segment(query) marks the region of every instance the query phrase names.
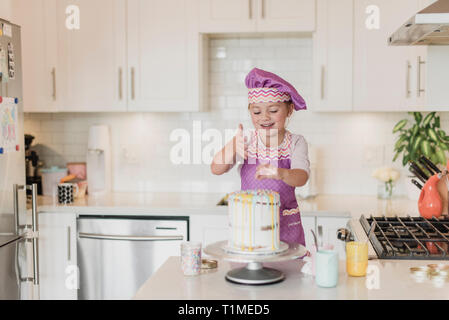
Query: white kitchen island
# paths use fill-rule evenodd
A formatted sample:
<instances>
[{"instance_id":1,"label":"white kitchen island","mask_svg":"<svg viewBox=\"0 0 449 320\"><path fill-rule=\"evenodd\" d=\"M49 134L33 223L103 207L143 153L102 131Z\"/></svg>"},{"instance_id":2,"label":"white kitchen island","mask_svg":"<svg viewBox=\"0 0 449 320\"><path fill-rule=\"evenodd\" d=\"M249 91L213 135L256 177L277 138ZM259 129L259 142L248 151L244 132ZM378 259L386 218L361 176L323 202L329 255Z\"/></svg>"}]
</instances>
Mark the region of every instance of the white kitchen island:
<instances>
[{"instance_id":1,"label":"white kitchen island","mask_svg":"<svg viewBox=\"0 0 449 320\"><path fill-rule=\"evenodd\" d=\"M243 266L242 264L230 263L226 261L218 261L218 269L203 273L199 276L187 277L182 274L180 263L180 257L170 257L152 277L148 279L138 291L133 299L142 300L308 300L312 299L339 300L380 300L412 299L423 300L449 299L449 281L439 286L429 279L419 284L410 274L409 268L439 262L411 260L369 260L369 267L373 272L366 277L350 277L346 273L344 260L340 262L339 282L337 288L321 288L316 285L312 276L303 274L301 270L303 262L299 260L277 263L267 263L263 265L274 268L285 272L286 279L280 283L262 286L250 286L231 283L225 280L226 273L232 268ZM443 263L449 262L439 261Z\"/></svg>"}]
</instances>

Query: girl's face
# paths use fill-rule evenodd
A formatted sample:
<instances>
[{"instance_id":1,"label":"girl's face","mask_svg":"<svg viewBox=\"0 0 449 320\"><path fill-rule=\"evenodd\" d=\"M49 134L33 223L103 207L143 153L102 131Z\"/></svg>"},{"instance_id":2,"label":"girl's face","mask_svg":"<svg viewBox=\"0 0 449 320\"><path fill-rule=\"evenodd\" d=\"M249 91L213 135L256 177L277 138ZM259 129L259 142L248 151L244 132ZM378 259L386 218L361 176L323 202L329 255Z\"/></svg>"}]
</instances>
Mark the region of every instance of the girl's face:
<instances>
[{"instance_id":1,"label":"girl's face","mask_svg":"<svg viewBox=\"0 0 449 320\"><path fill-rule=\"evenodd\" d=\"M265 102L263 103L255 103L250 105L249 108L253 125L256 130L267 130L267 135L271 135L276 134L280 131L285 129L285 123L287 118L292 114L293 110L293 104L289 104L285 102Z\"/></svg>"}]
</instances>

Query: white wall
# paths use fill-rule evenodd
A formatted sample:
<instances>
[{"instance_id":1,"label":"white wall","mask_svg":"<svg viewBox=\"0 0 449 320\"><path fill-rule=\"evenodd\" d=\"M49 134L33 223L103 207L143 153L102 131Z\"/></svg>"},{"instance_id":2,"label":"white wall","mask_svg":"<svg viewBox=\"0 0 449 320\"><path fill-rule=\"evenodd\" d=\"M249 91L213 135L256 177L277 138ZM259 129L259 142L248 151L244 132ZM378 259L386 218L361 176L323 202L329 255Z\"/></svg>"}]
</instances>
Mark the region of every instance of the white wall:
<instances>
[{"instance_id":1,"label":"white wall","mask_svg":"<svg viewBox=\"0 0 449 320\"><path fill-rule=\"evenodd\" d=\"M170 151L176 142L170 142L170 134L176 129L185 129L192 135L194 125L200 124L203 132L214 127L224 133L224 129L235 129L240 121L249 129L251 124L247 109L247 92L243 81L248 71L255 66L275 72L292 82L308 102L311 91L312 44L310 39L285 38L248 38L218 39L210 41L210 111L199 113L117 113L25 114L25 132L35 135L39 155L46 161L46 166L63 165L67 162L85 160L87 145L88 126L97 123L109 124L112 133L114 189L118 191L171 191L228 192L240 189L240 180L235 170L219 177L211 175L208 164L175 165L170 162ZM329 194L376 194L378 184L371 176L372 170L383 165L392 165L394 136L391 132L395 123L408 115L404 113L316 113L309 111L301 111L296 113L289 125L289 131L302 134L317 151L317 183L319 192ZM397 193L405 193L406 174L398 160L393 166L402 170L403 176L397 188ZM449 130L449 113L441 113L442 128ZM202 142L203 147L209 143Z\"/></svg>"}]
</instances>

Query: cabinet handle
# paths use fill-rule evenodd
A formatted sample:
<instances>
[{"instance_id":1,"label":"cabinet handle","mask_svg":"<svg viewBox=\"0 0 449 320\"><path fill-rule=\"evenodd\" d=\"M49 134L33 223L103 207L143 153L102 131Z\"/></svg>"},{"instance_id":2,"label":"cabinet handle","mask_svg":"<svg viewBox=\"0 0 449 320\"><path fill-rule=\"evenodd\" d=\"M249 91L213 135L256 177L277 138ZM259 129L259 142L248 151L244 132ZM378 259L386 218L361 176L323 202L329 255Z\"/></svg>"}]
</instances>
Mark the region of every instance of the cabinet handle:
<instances>
[{"instance_id":1,"label":"cabinet handle","mask_svg":"<svg viewBox=\"0 0 449 320\"><path fill-rule=\"evenodd\" d=\"M133 66L131 69L131 99L134 100L135 98L135 69Z\"/></svg>"},{"instance_id":2,"label":"cabinet handle","mask_svg":"<svg viewBox=\"0 0 449 320\"><path fill-rule=\"evenodd\" d=\"M262 10L262 19L265 19L265 0L261 0Z\"/></svg>"},{"instance_id":3,"label":"cabinet handle","mask_svg":"<svg viewBox=\"0 0 449 320\"><path fill-rule=\"evenodd\" d=\"M71 259L71 229L69 225L67 228L67 260L70 261Z\"/></svg>"},{"instance_id":4,"label":"cabinet handle","mask_svg":"<svg viewBox=\"0 0 449 320\"><path fill-rule=\"evenodd\" d=\"M251 21L253 17L252 10L252 0L248 0L249 10L249 18Z\"/></svg>"},{"instance_id":5,"label":"cabinet handle","mask_svg":"<svg viewBox=\"0 0 449 320\"><path fill-rule=\"evenodd\" d=\"M406 98L409 98L411 94L410 85L410 74L411 66L410 61L407 61L406 64Z\"/></svg>"},{"instance_id":6,"label":"cabinet handle","mask_svg":"<svg viewBox=\"0 0 449 320\"><path fill-rule=\"evenodd\" d=\"M93 239L104 240L108 240L131 241L167 241L184 240L183 235L165 236L143 236L121 235L98 234L85 233L78 233L79 238Z\"/></svg>"},{"instance_id":7,"label":"cabinet handle","mask_svg":"<svg viewBox=\"0 0 449 320\"><path fill-rule=\"evenodd\" d=\"M325 67L324 64L321 68L321 79L320 83L321 89L321 100L324 100L325 96Z\"/></svg>"},{"instance_id":8,"label":"cabinet handle","mask_svg":"<svg viewBox=\"0 0 449 320\"><path fill-rule=\"evenodd\" d=\"M119 100L122 100L123 98L123 80L122 82L123 75L123 71L121 67L119 69Z\"/></svg>"},{"instance_id":9,"label":"cabinet handle","mask_svg":"<svg viewBox=\"0 0 449 320\"><path fill-rule=\"evenodd\" d=\"M52 96L54 101L56 101L57 94L56 89L57 91L56 86L56 68L53 68L51 74L52 72L52 89L53 91Z\"/></svg>"},{"instance_id":10,"label":"cabinet handle","mask_svg":"<svg viewBox=\"0 0 449 320\"><path fill-rule=\"evenodd\" d=\"M421 86L421 66L426 63L425 61L421 60L421 56L418 56L417 67L417 73L418 71L417 78L417 97L420 97L422 92L423 94L425 91L425 89L422 89Z\"/></svg>"}]
</instances>

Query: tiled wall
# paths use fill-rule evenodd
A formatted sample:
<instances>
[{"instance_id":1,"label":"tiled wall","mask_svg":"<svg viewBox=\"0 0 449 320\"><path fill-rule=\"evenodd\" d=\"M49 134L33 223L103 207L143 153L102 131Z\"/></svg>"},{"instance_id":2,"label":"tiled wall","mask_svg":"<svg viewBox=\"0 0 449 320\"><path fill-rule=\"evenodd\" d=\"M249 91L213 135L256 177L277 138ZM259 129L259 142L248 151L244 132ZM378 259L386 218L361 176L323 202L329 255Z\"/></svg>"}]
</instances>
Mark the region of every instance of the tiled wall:
<instances>
[{"instance_id":1,"label":"tiled wall","mask_svg":"<svg viewBox=\"0 0 449 320\"><path fill-rule=\"evenodd\" d=\"M208 164L194 164L176 165L170 162L170 152L177 141L169 141L174 129L184 129L192 134L194 125L201 125L201 132L214 127L224 133L225 129L235 129L240 122L247 128L252 128L247 109L246 89L243 82L248 71L255 66L272 71L291 81L307 100L311 93L312 44L310 39L289 37L275 38L255 38L214 39L210 41L210 59L209 63L210 79L210 111L198 113L83 113L59 114L25 114L25 132L36 136L36 148L47 166L63 165L67 162L85 160L89 125L100 123L109 125L111 129L113 160L113 183L115 191L168 191L227 192L240 189L239 177L235 170L223 176L212 176ZM377 183L370 173L379 166L392 164L394 136L391 132L395 123L405 117L407 113L316 113L309 111L302 111L295 114L288 128L293 132L302 134L316 152L314 163L317 169L317 184L319 193L334 194L376 194ZM405 194L405 172L398 161L393 165L402 171L402 177L397 188L397 194ZM441 113L442 128L449 129L449 113ZM202 141L202 147L208 146L208 141Z\"/></svg>"}]
</instances>

